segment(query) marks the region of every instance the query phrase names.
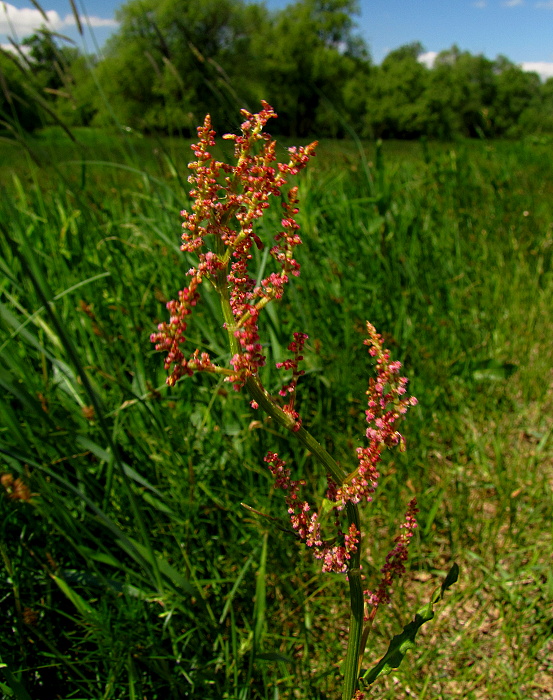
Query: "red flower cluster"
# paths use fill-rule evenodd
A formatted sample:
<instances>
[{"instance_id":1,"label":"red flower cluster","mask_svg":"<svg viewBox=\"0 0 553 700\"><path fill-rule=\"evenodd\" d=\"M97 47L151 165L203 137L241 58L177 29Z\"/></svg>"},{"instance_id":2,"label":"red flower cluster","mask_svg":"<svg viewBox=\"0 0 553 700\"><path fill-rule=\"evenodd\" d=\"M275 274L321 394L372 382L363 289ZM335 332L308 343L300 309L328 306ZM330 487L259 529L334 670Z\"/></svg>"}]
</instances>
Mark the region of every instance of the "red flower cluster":
<instances>
[{"instance_id":1,"label":"red flower cluster","mask_svg":"<svg viewBox=\"0 0 553 700\"><path fill-rule=\"evenodd\" d=\"M315 558L323 560L322 572L346 573L347 569L347 563L351 556L355 552L361 535L353 523L349 525L348 533L342 534L340 529L339 544L322 540L321 535L321 528L318 511L311 511L311 507L307 501L301 501L298 496L300 487L305 486L305 480L294 481L290 477L290 469L285 467L286 462L280 459L276 453L269 452L265 458L268 467L275 478L275 487L287 491L286 500L292 526L301 540L312 549ZM340 527L339 522L335 524Z\"/></svg>"},{"instance_id":2,"label":"red flower cluster","mask_svg":"<svg viewBox=\"0 0 553 700\"><path fill-rule=\"evenodd\" d=\"M269 206L269 196L279 196L288 176L297 174L314 154L316 142L304 148L289 148L289 163L276 163L276 143L262 130L269 119L278 116L266 102L262 102L263 109L256 115L242 110L245 120L241 127L241 135L227 134L222 138L235 141L236 166L215 160L209 151L216 144L210 118L206 116L203 126L198 128L199 141L191 147L197 160L188 165L194 173L188 178L193 187L190 193L194 200L191 212L183 211L182 251L198 253L198 266L189 270L190 284L178 294L178 299L167 304L171 315L169 322L160 324L151 338L157 349L166 352L165 368L171 370L167 380L171 386L179 379L196 371L222 372L237 389L265 363L259 336L258 323L259 312L271 300L281 298L290 274L298 276L300 267L293 255L293 248L301 243L295 218L297 211L297 188L291 188L283 205L282 230L276 233L270 253L277 264L277 270L257 284L249 272L252 246L262 249L264 245L254 230L254 224ZM232 370L214 365L206 353L195 353L187 359L180 348L185 339L189 316L199 300L199 287L205 279L211 281L220 294L228 300L230 312L225 325L238 341L237 350L230 362ZM215 240L214 251L208 248L209 240Z\"/></svg>"},{"instance_id":3,"label":"red flower cluster","mask_svg":"<svg viewBox=\"0 0 553 700\"><path fill-rule=\"evenodd\" d=\"M418 512L416 499L413 499L409 504L404 523L399 527L402 531L399 536L395 539L395 546L387 555L385 564L381 570L383 575L380 583L377 589L374 593L368 590L364 592L369 606L373 608L372 612L365 617L365 620L372 618L379 605L389 603L391 594L390 590L394 579L402 576L405 572L405 563L408 557L408 547L417 525L416 516Z\"/></svg>"},{"instance_id":4,"label":"red flower cluster","mask_svg":"<svg viewBox=\"0 0 553 700\"><path fill-rule=\"evenodd\" d=\"M296 390L298 379L306 372L302 369L298 368L299 364L303 359L301 353L308 337L306 333L296 332L293 335L294 339L288 346L288 350L294 353L294 357L283 362L276 363L276 368L281 369L292 370L292 379L280 389L279 395L283 397L289 396L288 402L283 406L283 410L296 421L293 428L296 432L301 426L301 419L298 413L295 409L295 402Z\"/></svg>"},{"instance_id":5,"label":"red flower cluster","mask_svg":"<svg viewBox=\"0 0 553 700\"><path fill-rule=\"evenodd\" d=\"M379 476L377 466L386 447L404 446L404 440L395 425L409 407L417 404L416 398L406 396L407 379L400 376L401 363L390 359L389 351L383 348L382 338L371 324L367 323L368 338L364 342L369 348L369 354L376 359L376 378L370 378L368 392L368 407L366 411L368 446L357 448L359 467L338 486L328 475L327 499L333 503L333 508L337 511L343 510L348 502L355 504L363 500L370 502L377 487ZM290 480L290 471L276 453L269 453L265 459L275 479L275 487L287 491L286 499L293 528L306 545L312 548L316 558L323 560L323 571L346 572L347 562L356 550L360 535L355 526L351 525L347 533L343 533L338 516L335 523L338 530L339 546L321 540L319 513L312 511L308 503L299 499L299 490L306 482ZM401 527L408 528L404 537L398 538L396 547L388 556L383 582L375 595L384 600L392 578L402 572L402 563L407 555L407 545L416 524L414 517L416 512L414 501L410 507L407 523ZM281 395L286 395L290 391L293 396L300 373L298 366L306 336L302 334L295 334L289 349L295 353L294 358L276 365L293 371L292 381L281 390Z\"/></svg>"},{"instance_id":6,"label":"red flower cluster","mask_svg":"<svg viewBox=\"0 0 553 700\"><path fill-rule=\"evenodd\" d=\"M265 246L253 228L269 206L271 196L280 196L289 176L297 174L314 154L316 142L304 148L289 148L289 163L278 163L275 154L276 144L263 130L268 120L277 115L265 101L262 109L257 115L241 110L244 117L240 135L228 134L222 138L234 141L235 165L229 165L213 158L210 151L216 144L209 114L198 131L198 142L192 146L196 160L189 164L192 202L191 211L183 211L182 251L197 254L198 264L188 272L189 282L167 306L171 317L150 337L157 350L166 351L165 368L170 371L167 381L172 386L182 377L201 371L220 373L238 390L266 364L259 333L259 313L270 301L280 299L290 275L298 276L300 268L293 251L301 242L295 217L298 212L297 187L288 188L280 230L275 234L270 253L277 268L257 283L250 269L253 249ZM383 348L382 339L371 324L367 323L369 354L376 359L376 379L370 379L366 414L368 446L357 448L358 467L339 484L329 479L327 495L335 512L336 537L328 541L322 540L319 513L298 495L305 482L292 480L284 462L273 452L264 459L275 478L275 486L284 490L292 525L297 534L323 563L323 571L346 572L349 561L359 546L360 532L351 520L346 532L340 524L340 512L348 505L371 500L379 478L377 466L386 447L405 446L395 424L416 400L405 396L407 379L400 376L401 363L390 360L389 351ZM215 366L208 353L196 350L187 358L182 351L190 315L200 300L200 287L205 279L211 283L219 296L231 347L230 367ZM297 381L304 372L299 367L307 335L295 332L293 341L288 347L294 357L277 364L278 368L292 371L292 376L279 393L288 400L280 409L294 420L292 430L301 431L301 421L295 407ZM401 572L408 542L415 526L413 503L403 533L383 568L384 578L376 593L370 595L374 606L387 599L387 591L394 576Z\"/></svg>"},{"instance_id":7,"label":"red flower cluster","mask_svg":"<svg viewBox=\"0 0 553 700\"><path fill-rule=\"evenodd\" d=\"M366 325L369 336L364 342L369 348L369 354L376 359L376 379L370 378L367 392L368 400L368 408L365 413L368 425L366 436L369 440L369 446L357 448L359 466L340 486L330 485L328 498L339 503L339 508L343 508L347 502L357 503L363 500L370 502L378 484L379 474L377 466L384 448L399 445L400 449L405 450L404 438L397 430L395 424L406 412L409 406L414 406L418 403L416 397L406 398L407 378L400 376L401 362L391 361L389 351L383 348L382 338L368 321Z\"/></svg>"}]
</instances>

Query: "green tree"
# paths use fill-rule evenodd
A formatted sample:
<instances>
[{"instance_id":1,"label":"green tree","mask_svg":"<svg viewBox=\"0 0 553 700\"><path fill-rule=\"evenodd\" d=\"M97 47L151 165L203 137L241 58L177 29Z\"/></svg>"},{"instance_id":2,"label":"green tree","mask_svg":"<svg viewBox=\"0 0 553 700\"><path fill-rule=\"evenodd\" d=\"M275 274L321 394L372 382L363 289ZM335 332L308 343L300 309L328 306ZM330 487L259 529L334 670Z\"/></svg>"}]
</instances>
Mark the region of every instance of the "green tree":
<instances>
[{"instance_id":1,"label":"green tree","mask_svg":"<svg viewBox=\"0 0 553 700\"><path fill-rule=\"evenodd\" d=\"M493 62L481 55L474 56L467 52L461 52L456 45L452 48L439 54L430 73L426 96L428 135L449 138L456 135L472 137L491 134L490 111L496 95L496 81Z\"/></svg>"},{"instance_id":2,"label":"green tree","mask_svg":"<svg viewBox=\"0 0 553 700\"><path fill-rule=\"evenodd\" d=\"M281 117L275 128L292 134L303 135L314 130L337 134L342 127L340 121L348 111L344 98L344 87L353 75L362 73L368 65L368 53L363 42L354 36L352 14L358 9L354 0L301 0L272 14L261 3L246 3L241 0L132 0L119 11L120 30L109 42L105 58L99 66L100 80L109 105L120 122L142 129L178 129L191 133L203 114L209 111L215 124L227 128L233 123L237 106L255 109L262 97L274 103ZM102 108L98 117L99 122L109 119L108 109ZM227 122L229 112L233 121Z\"/></svg>"},{"instance_id":3,"label":"green tree","mask_svg":"<svg viewBox=\"0 0 553 700\"><path fill-rule=\"evenodd\" d=\"M29 81L29 66L25 64L23 58L1 50L0 55L0 132L14 132L20 128L26 131L32 131L42 125L42 112L28 89Z\"/></svg>"},{"instance_id":4,"label":"green tree","mask_svg":"<svg viewBox=\"0 0 553 700\"><path fill-rule=\"evenodd\" d=\"M356 74L366 74L369 63L368 51L363 41L353 33L354 26L353 15L359 10L355 0L300 0L280 11L275 16L264 44L263 61L264 82L270 99L278 109L280 128L293 136L304 136L314 132L340 136L343 129L340 116L350 113L344 88Z\"/></svg>"},{"instance_id":5,"label":"green tree","mask_svg":"<svg viewBox=\"0 0 553 700\"><path fill-rule=\"evenodd\" d=\"M119 10L120 30L108 43L105 59L99 65L99 77L110 108L120 122L141 129L181 130L191 134L204 113L210 112L216 123L229 106L248 104L255 92L255 80L249 90L245 77L254 68L249 45L256 26L262 29L268 12L261 6L248 6L239 0L136 0L132 0ZM98 120L106 121L108 109L102 108Z\"/></svg>"},{"instance_id":6,"label":"green tree","mask_svg":"<svg viewBox=\"0 0 553 700\"><path fill-rule=\"evenodd\" d=\"M59 46L54 35L46 29L41 29L36 33L22 40L21 44L27 52L36 79L44 88L53 90L62 88L66 81L66 77L71 65L80 56L77 48L66 46Z\"/></svg>"},{"instance_id":7,"label":"green tree","mask_svg":"<svg viewBox=\"0 0 553 700\"><path fill-rule=\"evenodd\" d=\"M59 38L47 29L42 29L22 41L22 47L27 55L27 84L33 88L40 97L46 101L52 113L47 115L46 120L50 122L60 119L67 125L88 125L95 111L92 96L95 88L91 71L92 59L83 56L75 46L59 45Z\"/></svg>"},{"instance_id":8,"label":"green tree","mask_svg":"<svg viewBox=\"0 0 553 700\"><path fill-rule=\"evenodd\" d=\"M497 92L491 116L496 135L519 136L524 132L524 121L528 122L528 115L524 118L525 112L529 111L534 113L534 120L540 111L541 95L541 88L539 76L535 73L526 72L503 57L500 57L496 63L496 80Z\"/></svg>"},{"instance_id":9,"label":"green tree","mask_svg":"<svg viewBox=\"0 0 553 700\"><path fill-rule=\"evenodd\" d=\"M539 93L522 113L519 119L519 130L521 134L527 133L540 134L553 134L553 78L549 78L545 83L540 84Z\"/></svg>"},{"instance_id":10,"label":"green tree","mask_svg":"<svg viewBox=\"0 0 553 700\"><path fill-rule=\"evenodd\" d=\"M68 126L86 126L90 125L97 111L95 96L97 89L93 73L95 69L96 58L79 54L71 63L64 74L63 86L56 93L55 110L60 119Z\"/></svg>"},{"instance_id":11,"label":"green tree","mask_svg":"<svg viewBox=\"0 0 553 700\"><path fill-rule=\"evenodd\" d=\"M401 47L388 54L379 68L374 71L366 104L365 133L376 137L397 138L414 138L426 133L426 114L425 95L428 79L428 69L417 59L424 49L418 41Z\"/></svg>"}]
</instances>

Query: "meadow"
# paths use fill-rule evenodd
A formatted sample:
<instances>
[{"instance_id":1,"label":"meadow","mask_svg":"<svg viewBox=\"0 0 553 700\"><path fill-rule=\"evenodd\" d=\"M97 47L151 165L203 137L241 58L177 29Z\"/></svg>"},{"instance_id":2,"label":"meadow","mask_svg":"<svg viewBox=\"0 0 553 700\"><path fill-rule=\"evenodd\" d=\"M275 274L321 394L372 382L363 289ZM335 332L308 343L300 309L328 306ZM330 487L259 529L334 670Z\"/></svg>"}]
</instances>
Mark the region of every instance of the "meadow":
<instances>
[{"instance_id":1,"label":"meadow","mask_svg":"<svg viewBox=\"0 0 553 700\"><path fill-rule=\"evenodd\" d=\"M343 576L325 574L286 530L286 506L262 460L269 449L287 457L296 474L322 486L323 476L303 448L291 446L277 426L258 417L244 397L211 376L196 375L167 388L162 355L154 351L148 336L166 316L165 304L182 286L192 260L179 250L180 210L188 205L189 142L75 128L73 140L55 127L0 146L0 332L0 471L4 474L0 505L2 572L0 578L0 692L16 699L194 698L243 700L338 698L348 605ZM322 141L316 158L299 177L302 275L291 283L281 304L268 306L262 338L273 362L284 358L291 331L309 334L298 397L305 424L336 458L345 464L364 437L364 398L371 367L362 344L364 321L371 320L402 364L419 403L403 424L408 451L388 457L375 502L362 510L368 550L362 553L366 579L377 577L408 501L416 495L421 513L406 576L396 587L392 604L379 612L367 652L374 662L457 562L461 575L399 669L377 682L371 695L379 698L544 700L553 696L553 445L553 370L551 316L553 305L553 168L549 141L390 142ZM191 345L225 356L219 309L209 293L191 328ZM280 225L276 210L260 224L268 235Z\"/></svg>"}]
</instances>

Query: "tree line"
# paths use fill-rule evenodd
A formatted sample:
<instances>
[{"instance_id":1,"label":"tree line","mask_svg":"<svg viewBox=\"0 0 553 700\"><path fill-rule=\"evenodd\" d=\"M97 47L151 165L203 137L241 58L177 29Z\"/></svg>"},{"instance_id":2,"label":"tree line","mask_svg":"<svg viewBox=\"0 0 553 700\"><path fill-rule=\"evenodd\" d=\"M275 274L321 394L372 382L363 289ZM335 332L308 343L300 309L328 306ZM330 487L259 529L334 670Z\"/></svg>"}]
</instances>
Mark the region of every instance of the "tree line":
<instances>
[{"instance_id":1,"label":"tree line","mask_svg":"<svg viewBox=\"0 0 553 700\"><path fill-rule=\"evenodd\" d=\"M43 28L13 51L0 54L0 128L31 130L46 123L60 123L65 126L108 126L114 124L139 131L194 135L196 126L208 111L220 130L234 122L237 106L256 110L262 98L273 104L280 118L271 131L292 136L344 137L353 132L364 138L394 138L517 137L524 133L553 133L553 78L542 83L536 73L525 72L502 55L494 60L453 47L439 54L430 68L419 60L424 48L417 41L390 52L379 66L372 62L368 46L355 31L356 0L298 0L280 10L271 11L262 3L239 0L129 0L118 12L119 27L99 56L86 56Z\"/></svg>"}]
</instances>

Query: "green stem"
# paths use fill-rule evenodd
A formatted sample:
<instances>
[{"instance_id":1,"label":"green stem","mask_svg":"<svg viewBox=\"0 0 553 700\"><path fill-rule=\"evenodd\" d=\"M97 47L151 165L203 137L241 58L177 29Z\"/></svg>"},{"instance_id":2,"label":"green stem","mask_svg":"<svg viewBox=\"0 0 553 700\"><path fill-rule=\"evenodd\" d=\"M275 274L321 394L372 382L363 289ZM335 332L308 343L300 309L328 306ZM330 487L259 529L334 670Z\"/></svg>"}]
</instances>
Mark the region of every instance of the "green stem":
<instances>
[{"instance_id":1,"label":"green stem","mask_svg":"<svg viewBox=\"0 0 553 700\"><path fill-rule=\"evenodd\" d=\"M246 381L245 386L250 395L265 412L279 424L294 434L301 443L322 463L326 470L338 484L343 483L348 474L316 440L311 434L302 427L298 429L296 421L282 409L272 396L265 389L257 376L250 376ZM239 345L234 333L236 323L231 309L226 276L226 271L222 268L218 273L213 283L219 296L230 348L233 355L239 352Z\"/></svg>"},{"instance_id":2,"label":"green stem","mask_svg":"<svg viewBox=\"0 0 553 700\"><path fill-rule=\"evenodd\" d=\"M356 526L359 533L359 541L356 551L352 556L348 570L348 580L350 595L350 623L348 637L348 644L344 668L344 680L342 692L342 700L351 700L358 687L358 669L362 638L364 615L364 602L361 578L360 564L361 536L359 513L356 505L348 503L347 508L348 521Z\"/></svg>"},{"instance_id":3,"label":"green stem","mask_svg":"<svg viewBox=\"0 0 553 700\"><path fill-rule=\"evenodd\" d=\"M360 568L361 530L358 506L349 502L346 507L346 511L349 525L354 524L359 535L360 540L350 562L348 569L348 579L350 594L350 623L348 637L348 644L344 670L344 680L342 696L342 700L351 700L358 686L358 668L361 649L363 627L364 605ZM342 484L348 476L347 472L341 468L329 454L314 438L311 434L302 427L298 430L293 430L296 426L294 419L284 412L264 388L257 377L249 377L245 386L252 397L266 413L277 422L296 436L324 466L338 484Z\"/></svg>"},{"instance_id":4,"label":"green stem","mask_svg":"<svg viewBox=\"0 0 553 700\"><path fill-rule=\"evenodd\" d=\"M230 298L227 278L226 267L217 271L216 278L212 279L213 285L219 297L229 344L231 353L233 356L239 352L239 346L238 341L234 334L235 328L235 321L230 304ZM222 258L224 243L217 237L216 244L217 255Z\"/></svg>"},{"instance_id":5,"label":"green stem","mask_svg":"<svg viewBox=\"0 0 553 700\"><path fill-rule=\"evenodd\" d=\"M250 376L246 381L245 386L250 395L263 410L279 424L293 434L319 461L331 475L335 482L339 484L343 483L348 474L332 457L320 443L303 427L297 428L297 423L292 417L282 410L275 400L265 389L257 376Z\"/></svg>"},{"instance_id":6,"label":"green stem","mask_svg":"<svg viewBox=\"0 0 553 700\"><path fill-rule=\"evenodd\" d=\"M350 622L347 651L344 670L343 700L351 700L357 688L358 666L362 640L364 605L360 568L361 530L359 512L356 504L348 503L346 507L348 525L354 524L359 536L360 540L348 566L348 580L350 592ZM252 375L246 380L245 387L252 398L263 411L300 441L323 466L337 484L342 485L348 477L348 472L341 467L318 441L303 427L297 427L297 422L288 414L281 407L263 386L257 375ZM238 342L234 334L235 322L230 305L225 271L221 270L215 282L215 286L219 294L232 354L239 352Z\"/></svg>"}]
</instances>

